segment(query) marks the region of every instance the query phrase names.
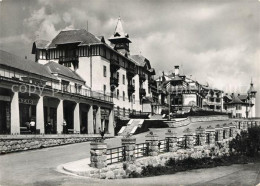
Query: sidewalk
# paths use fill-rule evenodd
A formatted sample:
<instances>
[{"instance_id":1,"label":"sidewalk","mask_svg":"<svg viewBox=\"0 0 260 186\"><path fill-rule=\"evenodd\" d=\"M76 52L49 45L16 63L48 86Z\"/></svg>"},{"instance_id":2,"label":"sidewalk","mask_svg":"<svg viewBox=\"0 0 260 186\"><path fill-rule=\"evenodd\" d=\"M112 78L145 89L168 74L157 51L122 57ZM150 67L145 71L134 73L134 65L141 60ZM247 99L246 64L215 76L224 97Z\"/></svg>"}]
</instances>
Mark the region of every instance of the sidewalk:
<instances>
[{"instance_id":1,"label":"sidewalk","mask_svg":"<svg viewBox=\"0 0 260 186\"><path fill-rule=\"evenodd\" d=\"M105 180L99 179L87 178L91 183L91 185L99 185L97 184L108 185L120 184L129 185L252 185L256 185L260 183L260 162L256 163L244 164L226 166L204 169L198 169L184 172L180 172L175 174L152 177L125 179ZM62 165L63 169L69 173L80 175L81 172L88 170L96 170L88 166L90 162L89 158L73 162Z\"/></svg>"}]
</instances>

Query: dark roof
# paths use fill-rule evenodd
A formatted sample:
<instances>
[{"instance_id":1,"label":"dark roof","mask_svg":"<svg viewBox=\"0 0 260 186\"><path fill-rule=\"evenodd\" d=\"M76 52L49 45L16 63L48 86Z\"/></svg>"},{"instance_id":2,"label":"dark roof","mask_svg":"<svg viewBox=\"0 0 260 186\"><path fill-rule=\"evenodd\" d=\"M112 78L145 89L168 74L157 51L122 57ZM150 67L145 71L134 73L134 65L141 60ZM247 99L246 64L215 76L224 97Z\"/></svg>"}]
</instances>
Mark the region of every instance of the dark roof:
<instances>
[{"instance_id":1,"label":"dark roof","mask_svg":"<svg viewBox=\"0 0 260 186\"><path fill-rule=\"evenodd\" d=\"M46 70L44 66L38 63L30 61L31 60L26 60L22 58L15 55L9 53L5 51L0 50L0 65L8 66L11 67L24 71L31 73L37 74L42 76L54 79L56 79L51 73Z\"/></svg>"},{"instance_id":2,"label":"dark roof","mask_svg":"<svg viewBox=\"0 0 260 186\"><path fill-rule=\"evenodd\" d=\"M52 61L48 62L48 63L44 65L47 69L49 69L51 73L56 73L70 78L75 79L79 81L85 82L77 73L69 68Z\"/></svg>"},{"instance_id":3,"label":"dark roof","mask_svg":"<svg viewBox=\"0 0 260 186\"><path fill-rule=\"evenodd\" d=\"M49 44L49 48L57 47L55 46L61 44L74 43L79 43L80 45L84 45L102 43L100 39L99 39L89 32L84 29L79 29L81 30L74 30L62 31L52 40L50 46Z\"/></svg>"},{"instance_id":4,"label":"dark roof","mask_svg":"<svg viewBox=\"0 0 260 186\"><path fill-rule=\"evenodd\" d=\"M231 104L240 104L245 103L239 99L239 97L234 95L231 102L228 103Z\"/></svg>"}]
</instances>

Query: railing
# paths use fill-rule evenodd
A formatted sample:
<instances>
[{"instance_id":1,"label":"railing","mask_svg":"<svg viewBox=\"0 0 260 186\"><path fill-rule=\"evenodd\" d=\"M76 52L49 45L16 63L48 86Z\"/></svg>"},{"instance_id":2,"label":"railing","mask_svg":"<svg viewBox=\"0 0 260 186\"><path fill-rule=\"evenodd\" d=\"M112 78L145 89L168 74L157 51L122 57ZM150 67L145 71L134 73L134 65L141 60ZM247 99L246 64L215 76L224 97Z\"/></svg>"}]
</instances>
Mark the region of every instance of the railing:
<instances>
[{"instance_id":1,"label":"railing","mask_svg":"<svg viewBox=\"0 0 260 186\"><path fill-rule=\"evenodd\" d=\"M148 156L149 148L149 143L139 143L141 144L136 144L135 152L135 156L136 158L140 158L146 156Z\"/></svg>"},{"instance_id":2,"label":"railing","mask_svg":"<svg viewBox=\"0 0 260 186\"><path fill-rule=\"evenodd\" d=\"M135 89L133 85L128 85L128 91L131 95L135 90Z\"/></svg>"},{"instance_id":3,"label":"railing","mask_svg":"<svg viewBox=\"0 0 260 186\"><path fill-rule=\"evenodd\" d=\"M145 81L146 79L145 74L139 74L139 76L140 80Z\"/></svg>"},{"instance_id":4,"label":"railing","mask_svg":"<svg viewBox=\"0 0 260 186\"><path fill-rule=\"evenodd\" d=\"M64 56L60 56L59 58L59 62L63 62L61 63L67 62L71 62L78 61L79 57L78 59L78 56L67 56L69 57Z\"/></svg>"},{"instance_id":5,"label":"railing","mask_svg":"<svg viewBox=\"0 0 260 186\"><path fill-rule=\"evenodd\" d=\"M169 151L169 145L166 145L169 143L169 139L165 139L163 140L159 140L158 145L159 153L164 153Z\"/></svg>"},{"instance_id":6,"label":"railing","mask_svg":"<svg viewBox=\"0 0 260 186\"><path fill-rule=\"evenodd\" d=\"M141 96L141 97L146 95L146 92L144 88L140 88L139 91L139 92Z\"/></svg>"},{"instance_id":7,"label":"railing","mask_svg":"<svg viewBox=\"0 0 260 186\"><path fill-rule=\"evenodd\" d=\"M107 154L106 152L107 158L107 163L108 165L111 164L125 161L125 159L126 161L125 156L126 158L125 153L126 155L125 150L126 152L125 146L120 146L122 147L119 147L107 149Z\"/></svg>"},{"instance_id":8,"label":"railing","mask_svg":"<svg viewBox=\"0 0 260 186\"><path fill-rule=\"evenodd\" d=\"M110 80L110 84L113 85L118 86L119 85L119 81L118 78L111 77Z\"/></svg>"},{"instance_id":9,"label":"railing","mask_svg":"<svg viewBox=\"0 0 260 186\"><path fill-rule=\"evenodd\" d=\"M64 84L58 83L58 81L53 80L45 81L47 78L43 76L39 75L34 75L22 73L17 73L19 72L4 69L0 69L0 80L2 80L14 82L20 84L25 84L31 86L37 86L36 88L42 88L46 90L52 90L53 93L68 93L76 95L84 96L101 100L109 102L113 102L113 98L109 95L104 94L99 92L91 91L92 90L76 87L77 86L67 85L65 89ZM39 79L39 82L36 82L35 79Z\"/></svg>"}]
</instances>

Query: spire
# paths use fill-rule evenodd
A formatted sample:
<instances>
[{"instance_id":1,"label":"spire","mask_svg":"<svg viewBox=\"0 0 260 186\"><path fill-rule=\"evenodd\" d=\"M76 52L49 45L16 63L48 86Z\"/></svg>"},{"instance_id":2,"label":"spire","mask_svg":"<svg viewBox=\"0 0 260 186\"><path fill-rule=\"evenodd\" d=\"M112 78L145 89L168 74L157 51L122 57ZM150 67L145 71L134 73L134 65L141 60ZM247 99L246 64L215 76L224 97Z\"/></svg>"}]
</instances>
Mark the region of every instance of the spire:
<instances>
[{"instance_id":1,"label":"spire","mask_svg":"<svg viewBox=\"0 0 260 186\"><path fill-rule=\"evenodd\" d=\"M248 94L254 93L258 92L255 90L253 84L254 86L253 81L251 77L250 89L249 87Z\"/></svg>"},{"instance_id":2,"label":"spire","mask_svg":"<svg viewBox=\"0 0 260 186\"><path fill-rule=\"evenodd\" d=\"M125 34L122 24L120 16L119 16L117 24L115 29L114 36L118 36L116 35L123 37L125 36Z\"/></svg>"}]
</instances>

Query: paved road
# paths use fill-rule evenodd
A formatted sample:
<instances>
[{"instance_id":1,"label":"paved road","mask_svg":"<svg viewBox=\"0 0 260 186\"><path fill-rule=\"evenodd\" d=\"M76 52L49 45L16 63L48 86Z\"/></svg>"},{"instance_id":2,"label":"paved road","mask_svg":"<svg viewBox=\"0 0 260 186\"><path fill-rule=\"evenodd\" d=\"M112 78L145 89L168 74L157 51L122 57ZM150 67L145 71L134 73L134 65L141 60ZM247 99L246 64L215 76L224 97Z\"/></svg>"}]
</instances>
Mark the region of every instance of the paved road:
<instances>
[{"instance_id":1,"label":"paved road","mask_svg":"<svg viewBox=\"0 0 260 186\"><path fill-rule=\"evenodd\" d=\"M139 184L152 185L188 185L192 184L199 185L254 185L260 181L260 164L236 165L225 167L220 167L209 169L194 170L192 171L180 173L172 175L167 175L156 177L137 179L109 180L100 180L74 176L62 174L56 171L58 165L88 157L89 143L79 143L81 144L76 144L44 149L4 155L0 157L0 186L11 185L87 185L115 185L113 184L122 185L135 185Z\"/></svg>"},{"instance_id":2,"label":"paved road","mask_svg":"<svg viewBox=\"0 0 260 186\"><path fill-rule=\"evenodd\" d=\"M111 180L98 180L87 178L77 177L60 173L56 171L57 166L66 163L82 159L89 157L89 150L90 146L88 142L82 143L50 148L16 153L12 153L0 156L0 186L11 185L86 185L84 184L93 185L101 184L105 185L122 184L128 185L141 183L149 185L153 184L158 185L164 184L167 185L194 184L203 185L226 184L253 185L260 181L260 177L259 173L260 169L260 163L252 165L237 165L226 167L221 167L210 169L196 170L188 172L180 173L173 175L168 175L156 177L137 179ZM119 146L121 141L118 137L113 139L109 139L108 143L110 147ZM146 134L139 134L137 137L137 142L142 142ZM202 123L198 123L190 128L197 128ZM177 130L182 131L185 127ZM165 131L159 131L161 134Z\"/></svg>"}]
</instances>

